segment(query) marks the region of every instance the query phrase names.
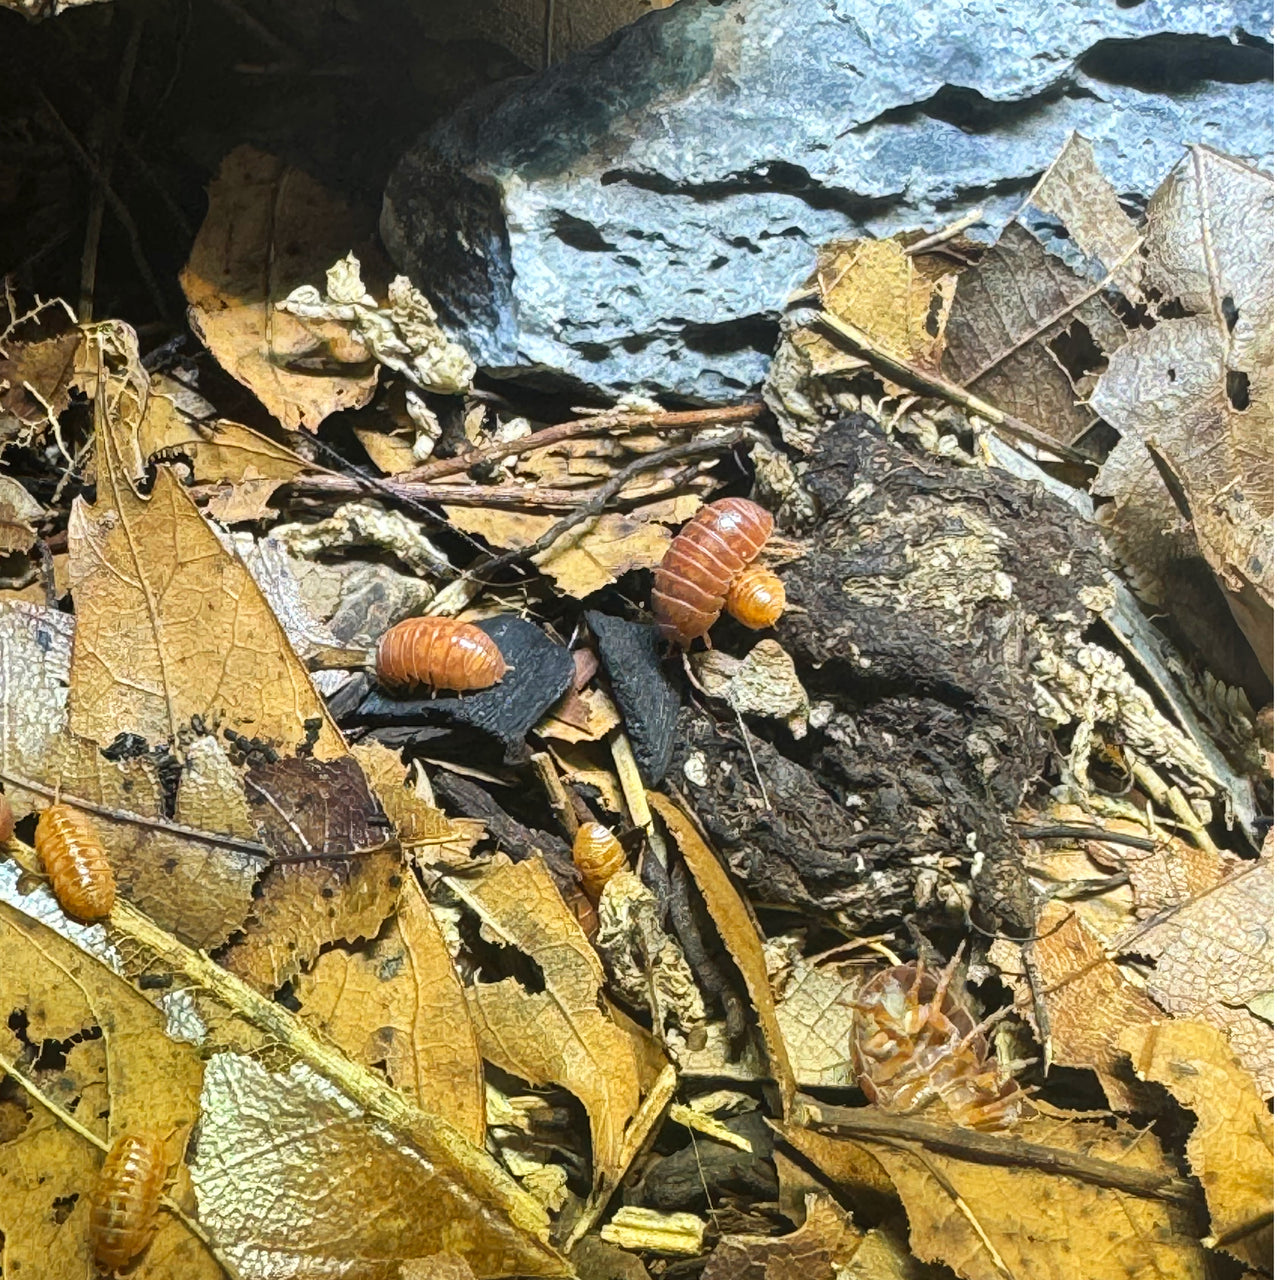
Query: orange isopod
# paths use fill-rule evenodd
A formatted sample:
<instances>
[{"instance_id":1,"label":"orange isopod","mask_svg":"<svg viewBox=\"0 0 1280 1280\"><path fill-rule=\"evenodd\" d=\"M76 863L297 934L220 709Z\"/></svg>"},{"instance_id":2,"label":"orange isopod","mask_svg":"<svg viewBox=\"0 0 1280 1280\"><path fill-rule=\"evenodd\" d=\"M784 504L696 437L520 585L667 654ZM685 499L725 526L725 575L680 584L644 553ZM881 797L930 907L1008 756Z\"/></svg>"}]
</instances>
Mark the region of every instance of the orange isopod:
<instances>
[{"instance_id":1,"label":"orange isopod","mask_svg":"<svg viewBox=\"0 0 1280 1280\"><path fill-rule=\"evenodd\" d=\"M786 606L785 586L778 576L760 565L749 565L731 582L726 598L726 609L731 616L744 626L754 631L774 626Z\"/></svg>"},{"instance_id":2,"label":"orange isopod","mask_svg":"<svg viewBox=\"0 0 1280 1280\"><path fill-rule=\"evenodd\" d=\"M13 836L15 825L15 820L11 805L6 796L0 792L0 843L7 843Z\"/></svg>"},{"instance_id":3,"label":"orange isopod","mask_svg":"<svg viewBox=\"0 0 1280 1280\"><path fill-rule=\"evenodd\" d=\"M103 1162L91 1206L90 1230L94 1256L102 1267L113 1270L125 1267L146 1247L152 1234L167 1170L164 1143L157 1134L146 1132L124 1132L115 1140Z\"/></svg>"},{"instance_id":4,"label":"orange isopod","mask_svg":"<svg viewBox=\"0 0 1280 1280\"><path fill-rule=\"evenodd\" d=\"M741 497L715 501L702 508L673 540L655 574L652 603L660 637L687 649L697 636L705 635L723 608L731 582L759 553L773 530L773 517L757 504Z\"/></svg>"},{"instance_id":5,"label":"orange isopod","mask_svg":"<svg viewBox=\"0 0 1280 1280\"><path fill-rule=\"evenodd\" d=\"M508 667L497 645L484 631L474 625L448 618L427 616L408 619L392 627L382 636L377 648L375 670L382 684L396 690L408 690L418 687L462 691L487 688L501 679Z\"/></svg>"},{"instance_id":6,"label":"orange isopod","mask_svg":"<svg viewBox=\"0 0 1280 1280\"><path fill-rule=\"evenodd\" d=\"M583 889L592 902L597 902L608 880L618 871L626 866L626 856L622 844L604 825L594 822L586 822L579 827L572 849L574 862L581 876Z\"/></svg>"},{"instance_id":7,"label":"orange isopod","mask_svg":"<svg viewBox=\"0 0 1280 1280\"><path fill-rule=\"evenodd\" d=\"M35 849L50 880L58 902L68 914L84 920L96 920L109 915L115 900L115 878L100 841L86 818L70 805L56 802L40 815L35 832Z\"/></svg>"}]
</instances>

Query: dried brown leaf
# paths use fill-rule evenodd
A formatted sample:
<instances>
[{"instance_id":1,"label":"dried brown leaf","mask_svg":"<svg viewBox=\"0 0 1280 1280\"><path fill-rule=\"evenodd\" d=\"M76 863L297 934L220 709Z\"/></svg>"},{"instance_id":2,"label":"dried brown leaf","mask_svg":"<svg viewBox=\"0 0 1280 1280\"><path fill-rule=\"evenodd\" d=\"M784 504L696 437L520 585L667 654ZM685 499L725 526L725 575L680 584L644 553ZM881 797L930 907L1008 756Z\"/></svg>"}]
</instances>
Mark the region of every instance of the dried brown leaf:
<instances>
[{"instance_id":1,"label":"dried brown leaf","mask_svg":"<svg viewBox=\"0 0 1280 1280\"><path fill-rule=\"evenodd\" d=\"M807 694L796 673L793 660L776 640L761 640L742 660L720 650L711 650L695 655L691 660L699 680L709 694L723 699L739 713L777 718L785 722L794 737L799 738L807 732L810 706Z\"/></svg>"},{"instance_id":2,"label":"dried brown leaf","mask_svg":"<svg viewBox=\"0 0 1280 1280\"><path fill-rule=\"evenodd\" d=\"M477 884L450 878L449 884L501 942L517 948L538 963L546 989L531 994L514 977L495 983L476 983L467 993L484 1057L499 1067L533 1084L559 1083L576 1095L588 1111L597 1170L608 1181L622 1170L627 1128L640 1104L643 1082L631 1035L611 1016L603 999L604 971L599 959L539 858L512 864L497 859Z\"/></svg>"},{"instance_id":3,"label":"dried brown leaf","mask_svg":"<svg viewBox=\"0 0 1280 1280\"><path fill-rule=\"evenodd\" d=\"M485 1109L482 1064L463 989L439 927L413 875L405 877L396 917L373 944L354 953L339 948L322 954L312 970L300 978L296 988L302 1019L328 1036L354 1059L369 1065L382 1063L393 1084L413 1096L423 1110L442 1117L477 1146L485 1139Z\"/></svg>"},{"instance_id":4,"label":"dried brown leaf","mask_svg":"<svg viewBox=\"0 0 1280 1280\"><path fill-rule=\"evenodd\" d=\"M667 797L652 791L645 794L672 834L701 893L707 909L726 948L742 975L747 991L756 1011L773 1075L782 1096L784 1117L789 1114L795 1093L795 1081L784 1038L778 1019L758 929L727 873L687 816Z\"/></svg>"},{"instance_id":5,"label":"dried brown leaf","mask_svg":"<svg viewBox=\"0 0 1280 1280\"><path fill-rule=\"evenodd\" d=\"M193 329L227 372L250 388L285 428L315 430L330 413L367 404L377 383L377 371L364 347L337 322L304 322L274 307L296 287L321 278L330 264L357 246L365 263L373 262L372 217L353 210L303 172L247 145L228 154L209 190L209 208L181 277ZM313 367L290 368L291 362L316 361L348 368L329 376Z\"/></svg>"},{"instance_id":6,"label":"dried brown leaf","mask_svg":"<svg viewBox=\"0 0 1280 1280\"><path fill-rule=\"evenodd\" d=\"M1072 441L1088 428L1096 415L1083 401L1106 355L1125 341L1125 329L1104 296L1107 289L1130 281L1139 237L1095 163L1088 143L1074 134L1013 222L1006 227L997 242L959 281L948 327L944 372L958 383L1058 440ZM1042 241L1033 231L1049 221L1065 225L1070 236L1064 249Z\"/></svg>"},{"instance_id":7,"label":"dried brown leaf","mask_svg":"<svg viewBox=\"0 0 1280 1280\"><path fill-rule=\"evenodd\" d=\"M702 1274L705 1280L785 1280L844 1280L862 1245L864 1234L830 1196L813 1195L807 1198L807 1212L804 1224L797 1230L785 1236L729 1235L722 1237L709 1259ZM886 1279L894 1273L882 1272Z\"/></svg>"},{"instance_id":8,"label":"dried brown leaf","mask_svg":"<svg viewBox=\"0 0 1280 1280\"><path fill-rule=\"evenodd\" d=\"M1271 854L1273 836L1269 832L1263 856L1175 908L1136 927L1130 940L1116 946L1156 960L1146 991L1159 1006L1172 1015L1203 1020L1227 1032L1233 1052L1252 1077L1265 1098L1271 1096L1274 1055L1272 1028L1247 1007L1252 998L1273 989L1274 860Z\"/></svg>"},{"instance_id":9,"label":"dried brown leaf","mask_svg":"<svg viewBox=\"0 0 1280 1280\"><path fill-rule=\"evenodd\" d=\"M98 487L94 505L76 499L68 528L76 624L69 703L71 730L105 746L123 732L137 733L149 742L177 744L196 716L206 725L227 724L243 735L290 748L309 742L321 760L344 754L345 744L280 624L242 562L225 550L169 467L158 467L154 488L145 499L134 491L113 436L120 423L100 420L97 433Z\"/></svg>"},{"instance_id":10,"label":"dried brown leaf","mask_svg":"<svg viewBox=\"0 0 1280 1280\"><path fill-rule=\"evenodd\" d=\"M777 1125L778 1131L788 1144L833 1184L864 1202L889 1201L896 1195L894 1183L869 1147L794 1124Z\"/></svg>"},{"instance_id":11,"label":"dried brown leaf","mask_svg":"<svg viewBox=\"0 0 1280 1280\"><path fill-rule=\"evenodd\" d=\"M59 300L37 305L28 313L14 316L0 310L4 326L0 331L0 439L21 436L24 440L41 435L67 406L83 337L66 307Z\"/></svg>"},{"instance_id":12,"label":"dried brown leaf","mask_svg":"<svg viewBox=\"0 0 1280 1280\"><path fill-rule=\"evenodd\" d=\"M621 718L612 700L601 690L592 688L577 692L571 691L533 731L540 737L564 743L577 743L598 741L621 723Z\"/></svg>"},{"instance_id":13,"label":"dried brown leaf","mask_svg":"<svg viewBox=\"0 0 1280 1280\"><path fill-rule=\"evenodd\" d=\"M1267 1270L1273 1258L1273 1231L1271 1221L1274 1199L1273 1117L1248 1074L1237 1063L1221 1030L1201 1022L1179 1020L1143 1028L1129 1028L1119 1038L1119 1048L1131 1056L1135 1070L1142 1079L1160 1081L1180 1103L1197 1113L1198 1123L1187 1145L1187 1161L1203 1185L1210 1210L1213 1234L1227 1251L1248 1264Z\"/></svg>"},{"instance_id":14,"label":"dried brown leaf","mask_svg":"<svg viewBox=\"0 0 1280 1280\"><path fill-rule=\"evenodd\" d=\"M788 972L778 993L777 1016L797 1082L802 1087L858 1087L850 1055L850 1040L853 1016L852 1003L868 974L867 969L840 965L822 965L803 959Z\"/></svg>"},{"instance_id":15,"label":"dried brown leaf","mask_svg":"<svg viewBox=\"0 0 1280 1280\"><path fill-rule=\"evenodd\" d=\"M1140 1107L1150 1099L1140 1088L1136 1093L1118 1038L1128 1028L1148 1025L1162 1016L1158 1005L1126 979L1074 910L1062 902L1047 903L1038 917L1032 958L1049 1022L1053 1062L1066 1066L1094 1069L1113 1109L1125 1111Z\"/></svg>"},{"instance_id":16,"label":"dried brown leaf","mask_svg":"<svg viewBox=\"0 0 1280 1280\"><path fill-rule=\"evenodd\" d=\"M1123 437L1095 481L1094 492L1116 498L1111 522L1126 560L1150 589L1158 593L1170 551L1162 542L1169 527L1189 531L1217 576L1241 628L1265 668L1270 669L1273 590L1272 404L1273 184L1270 175L1204 147L1194 147L1151 199L1144 282L1167 303L1178 301L1179 315L1133 333L1099 380L1091 404Z\"/></svg>"},{"instance_id":17,"label":"dried brown leaf","mask_svg":"<svg viewBox=\"0 0 1280 1280\"><path fill-rule=\"evenodd\" d=\"M245 1276L286 1275L293 1280L398 1280L401 1260L428 1257L445 1251L461 1254L480 1277L565 1274L551 1250L513 1232L510 1222L476 1192L474 1178L464 1181L447 1165L441 1167L366 1115L324 1079L300 1063L286 1073L272 1074L253 1058L226 1053L213 1055L205 1071L200 1144L191 1169L200 1202L202 1222Z\"/></svg>"},{"instance_id":18,"label":"dried brown leaf","mask_svg":"<svg viewBox=\"0 0 1280 1280\"><path fill-rule=\"evenodd\" d=\"M910 1220L912 1251L921 1259L945 1263L964 1280L1008 1280L1012 1276L1053 1276L1057 1280L1164 1280L1171 1276L1194 1280L1209 1276L1208 1257L1198 1242L1195 1216L1191 1209L1026 1167L1014 1167L929 1152L897 1140L869 1147L892 1178ZM1028 1141L1113 1162L1127 1168L1175 1173L1154 1135L1095 1121L1068 1122L1039 1119L1021 1124L1018 1136Z\"/></svg>"}]
</instances>

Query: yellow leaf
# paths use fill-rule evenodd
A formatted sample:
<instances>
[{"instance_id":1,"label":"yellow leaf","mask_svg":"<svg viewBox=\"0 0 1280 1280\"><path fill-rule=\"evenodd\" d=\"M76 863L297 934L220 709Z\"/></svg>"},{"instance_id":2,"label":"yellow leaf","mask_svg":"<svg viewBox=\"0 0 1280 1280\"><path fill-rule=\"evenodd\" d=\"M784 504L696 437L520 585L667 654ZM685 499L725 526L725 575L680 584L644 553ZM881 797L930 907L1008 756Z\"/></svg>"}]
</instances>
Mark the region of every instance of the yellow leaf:
<instances>
[{"instance_id":1,"label":"yellow leaf","mask_svg":"<svg viewBox=\"0 0 1280 1280\"><path fill-rule=\"evenodd\" d=\"M463 989L443 937L415 877L405 877L396 918L371 947L355 952L337 949L322 954L310 973L301 976L296 990L302 1019L327 1035L352 1058L368 1065L382 1062L393 1084L413 1096L422 1109L443 1118L475 1144L483 1143L485 1130L484 1084L481 1060Z\"/></svg>"},{"instance_id":2,"label":"yellow leaf","mask_svg":"<svg viewBox=\"0 0 1280 1280\"><path fill-rule=\"evenodd\" d=\"M1265 1271L1271 1264L1274 1241L1271 1221L1274 1199L1273 1116L1248 1075L1234 1058L1223 1031L1200 1021L1178 1020L1142 1028L1132 1027L1120 1034L1118 1048L1132 1057L1134 1069L1142 1079L1160 1081L1178 1101L1195 1112L1199 1121L1187 1145L1187 1160L1206 1191L1215 1242L1240 1260Z\"/></svg>"},{"instance_id":3,"label":"yellow leaf","mask_svg":"<svg viewBox=\"0 0 1280 1280\"><path fill-rule=\"evenodd\" d=\"M665 796L652 791L647 793L649 802L659 814L675 839L727 950L741 973L759 1020L773 1075L781 1093L784 1115L789 1114L795 1093L795 1081L777 1014L758 930L728 875L689 819Z\"/></svg>"},{"instance_id":4,"label":"yellow leaf","mask_svg":"<svg viewBox=\"0 0 1280 1280\"><path fill-rule=\"evenodd\" d=\"M604 970L599 959L539 858L512 864L497 860L479 884L452 878L447 882L505 944L517 947L540 966L546 989L531 994L514 977L495 983L477 983L467 991L484 1057L501 1068L533 1084L558 1083L581 1099L589 1117L597 1171L606 1179L616 1176L622 1166L627 1126L640 1104L642 1080L631 1035L603 1011Z\"/></svg>"}]
</instances>

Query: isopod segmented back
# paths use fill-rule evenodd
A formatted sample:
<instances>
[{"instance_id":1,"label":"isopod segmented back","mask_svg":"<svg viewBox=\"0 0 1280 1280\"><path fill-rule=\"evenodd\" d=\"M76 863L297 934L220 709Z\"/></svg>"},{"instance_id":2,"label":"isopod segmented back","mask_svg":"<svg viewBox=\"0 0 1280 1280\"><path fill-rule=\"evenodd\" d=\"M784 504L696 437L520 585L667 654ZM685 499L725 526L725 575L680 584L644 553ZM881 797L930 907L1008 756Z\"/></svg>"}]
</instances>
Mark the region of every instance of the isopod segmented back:
<instances>
[{"instance_id":1,"label":"isopod segmented back","mask_svg":"<svg viewBox=\"0 0 1280 1280\"><path fill-rule=\"evenodd\" d=\"M465 691L487 688L500 680L508 668L496 643L479 627L450 618L426 616L407 619L389 629L382 637L377 648L375 668L380 682L394 690L423 688Z\"/></svg>"},{"instance_id":2,"label":"isopod segmented back","mask_svg":"<svg viewBox=\"0 0 1280 1280\"><path fill-rule=\"evenodd\" d=\"M124 1132L113 1143L102 1165L90 1212L90 1231L95 1259L106 1269L124 1268L146 1248L152 1234L167 1171L164 1143L157 1134L146 1132Z\"/></svg>"},{"instance_id":3,"label":"isopod segmented back","mask_svg":"<svg viewBox=\"0 0 1280 1280\"><path fill-rule=\"evenodd\" d=\"M36 827L34 847L51 882L57 901L68 914L83 920L96 920L109 916L115 901L116 890L114 874L100 841L89 820L72 806L64 803L55 803L41 813Z\"/></svg>"}]
</instances>

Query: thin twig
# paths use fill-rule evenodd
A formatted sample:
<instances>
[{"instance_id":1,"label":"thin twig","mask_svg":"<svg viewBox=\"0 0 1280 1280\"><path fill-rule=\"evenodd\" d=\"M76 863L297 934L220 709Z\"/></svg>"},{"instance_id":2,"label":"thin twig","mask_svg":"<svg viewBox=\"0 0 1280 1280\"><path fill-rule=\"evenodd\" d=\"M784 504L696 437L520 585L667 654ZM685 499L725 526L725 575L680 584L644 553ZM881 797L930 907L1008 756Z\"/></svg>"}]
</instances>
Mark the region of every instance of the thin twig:
<instances>
[{"instance_id":1,"label":"thin twig","mask_svg":"<svg viewBox=\"0 0 1280 1280\"><path fill-rule=\"evenodd\" d=\"M1087 463L1088 459L1073 447L1055 439L1036 427L1000 409L947 379L925 372L887 352L866 333L826 310L816 311L814 322L896 381L914 389L949 401L1031 443L1064 458Z\"/></svg>"},{"instance_id":2,"label":"thin twig","mask_svg":"<svg viewBox=\"0 0 1280 1280\"><path fill-rule=\"evenodd\" d=\"M906 247L904 253L909 256L927 252L951 240L971 226L983 220L984 212L983 208L977 208L962 217Z\"/></svg>"},{"instance_id":3,"label":"thin twig","mask_svg":"<svg viewBox=\"0 0 1280 1280\"><path fill-rule=\"evenodd\" d=\"M611 411L558 424L509 442L495 442L462 455L430 461L418 467L390 478L393 482L428 481L465 472L478 465L524 455L535 450L573 438L648 430L662 431L698 428L757 420L768 411L764 402L754 401L740 404L707 409L645 413Z\"/></svg>"},{"instance_id":4,"label":"thin twig","mask_svg":"<svg viewBox=\"0 0 1280 1280\"><path fill-rule=\"evenodd\" d=\"M816 1129L835 1135L873 1142L885 1139L912 1142L934 1152L981 1164L1031 1168L1145 1198L1184 1204L1200 1205L1198 1188L1185 1179L1023 1140L1007 1135L990 1134L957 1126L943 1126L912 1117L887 1114L873 1108L848 1108L829 1105L806 1096L800 1100L817 1115Z\"/></svg>"},{"instance_id":5,"label":"thin twig","mask_svg":"<svg viewBox=\"0 0 1280 1280\"><path fill-rule=\"evenodd\" d=\"M1056 824L1040 827L1016 824L1014 830L1021 839L1085 839L1124 846L1152 852L1160 846L1156 841L1127 833L1110 831L1106 828L1072 824Z\"/></svg>"},{"instance_id":6,"label":"thin twig","mask_svg":"<svg viewBox=\"0 0 1280 1280\"><path fill-rule=\"evenodd\" d=\"M546 550L565 533L602 512L611 499L635 477L672 462L728 450L740 443L747 434L742 430L734 430L722 436L694 440L642 456L621 469L609 480L594 490L590 498L552 526L531 544L485 561L468 572L473 576L533 557Z\"/></svg>"}]
</instances>

